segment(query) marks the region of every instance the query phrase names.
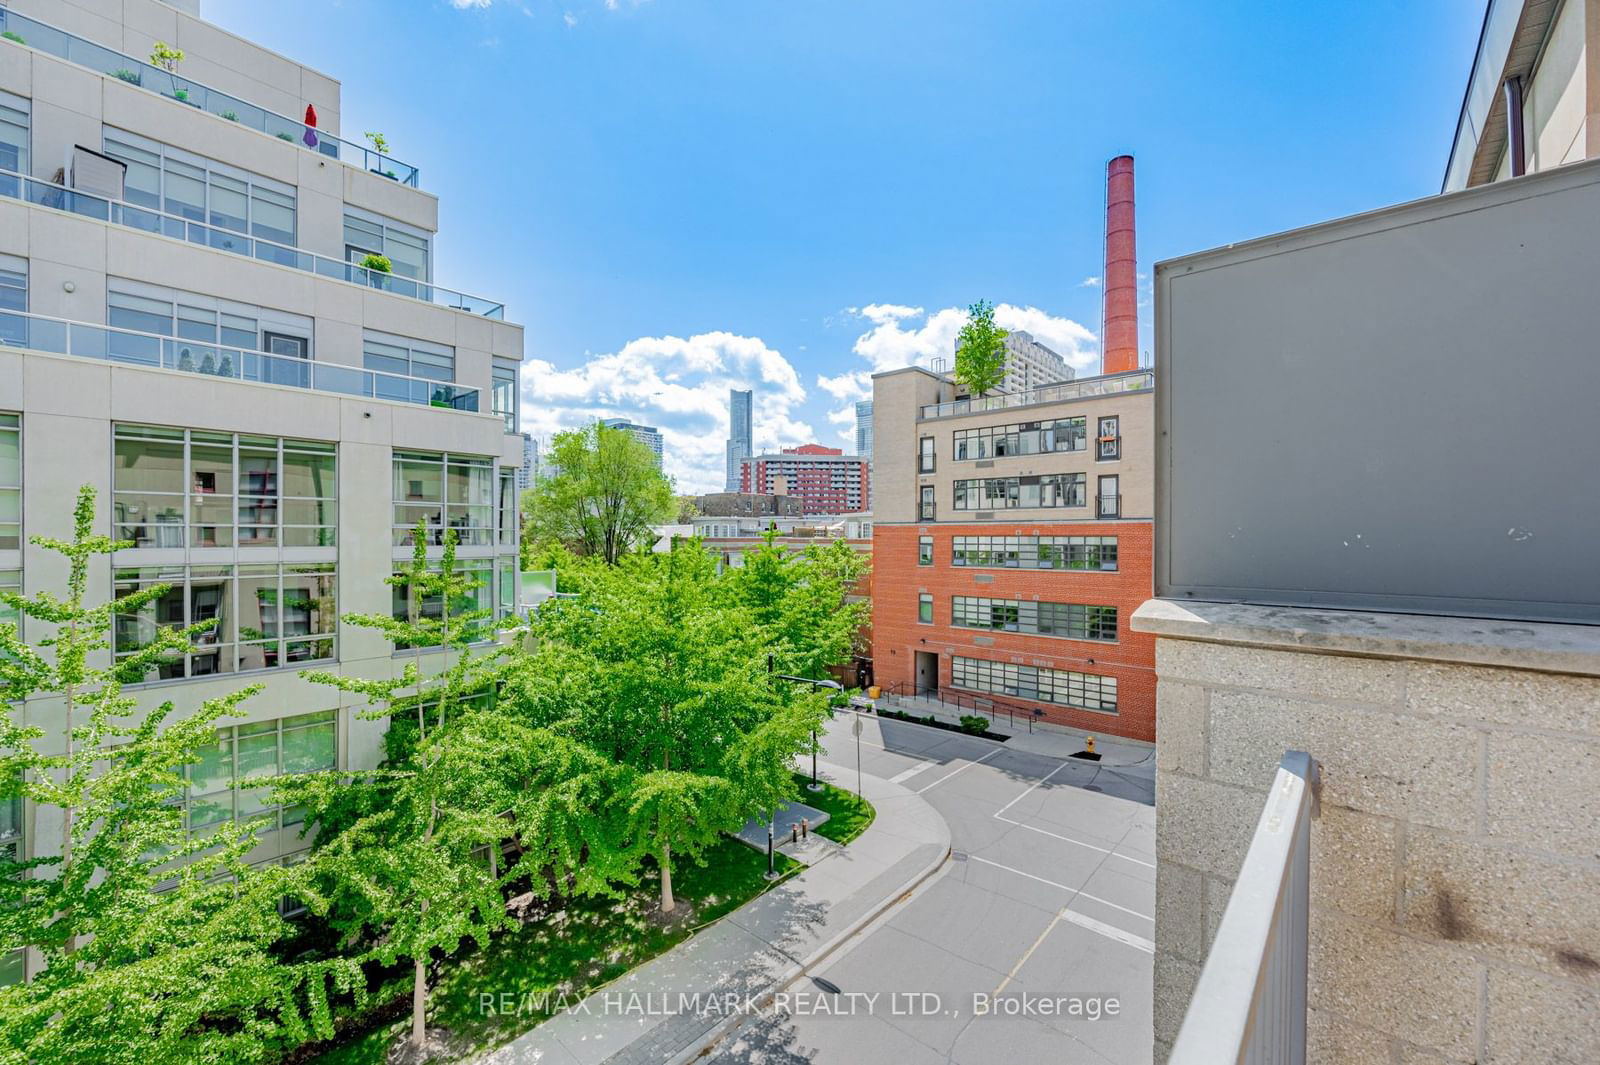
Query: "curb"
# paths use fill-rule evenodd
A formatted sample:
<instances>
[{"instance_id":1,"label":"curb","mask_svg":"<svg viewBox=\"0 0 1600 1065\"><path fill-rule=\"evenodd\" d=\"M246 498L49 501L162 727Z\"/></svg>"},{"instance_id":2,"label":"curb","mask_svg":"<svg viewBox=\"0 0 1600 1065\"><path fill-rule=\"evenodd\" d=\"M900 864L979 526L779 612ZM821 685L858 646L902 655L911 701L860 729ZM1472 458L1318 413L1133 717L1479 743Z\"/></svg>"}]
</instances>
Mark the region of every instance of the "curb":
<instances>
[{"instance_id":1,"label":"curb","mask_svg":"<svg viewBox=\"0 0 1600 1065\"><path fill-rule=\"evenodd\" d=\"M942 838L936 857L898 886L881 901L807 956L781 972L755 999L761 1009L771 1004L777 993L793 983L815 965L829 957L847 942L885 915L892 908L906 902L914 892L946 866L951 853L951 839L948 825L941 816L938 821ZM706 1055L728 1034L749 1018L747 1014L733 1014L721 1021L692 1047L686 1048L664 1061L664 1065L685 1065ZM871 778L892 789L914 796L914 792L882 778ZM844 769L830 763L822 762L837 777Z\"/></svg>"}]
</instances>

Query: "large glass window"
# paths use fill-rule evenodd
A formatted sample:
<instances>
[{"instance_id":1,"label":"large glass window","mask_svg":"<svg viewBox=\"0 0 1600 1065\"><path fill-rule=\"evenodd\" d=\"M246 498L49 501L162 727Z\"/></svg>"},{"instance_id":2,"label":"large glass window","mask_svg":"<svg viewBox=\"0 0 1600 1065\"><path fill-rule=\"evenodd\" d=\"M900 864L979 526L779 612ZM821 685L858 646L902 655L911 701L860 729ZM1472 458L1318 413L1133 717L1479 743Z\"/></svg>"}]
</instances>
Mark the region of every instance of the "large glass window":
<instances>
[{"instance_id":1,"label":"large glass window","mask_svg":"<svg viewBox=\"0 0 1600 1065\"><path fill-rule=\"evenodd\" d=\"M266 816L269 829L299 825L306 819L303 808L272 806L270 788L237 788L235 782L284 774L298 774L336 769L338 765L336 712L332 710L217 729L217 741L203 749L197 762L185 767L186 787L181 801L189 833L201 836L226 822Z\"/></svg>"},{"instance_id":2,"label":"large glass window","mask_svg":"<svg viewBox=\"0 0 1600 1065\"><path fill-rule=\"evenodd\" d=\"M0 590L15 594L21 594L21 571L17 569L0 569ZM6 603L0 602L0 623L9 623L21 626L23 620L19 611Z\"/></svg>"},{"instance_id":3,"label":"large glass window","mask_svg":"<svg viewBox=\"0 0 1600 1065\"><path fill-rule=\"evenodd\" d=\"M130 202L213 226L292 246L296 243L297 193L294 186L198 156L125 131L107 128L104 135L104 153L127 164L123 197Z\"/></svg>"},{"instance_id":4,"label":"large glass window","mask_svg":"<svg viewBox=\"0 0 1600 1065\"><path fill-rule=\"evenodd\" d=\"M502 549L515 548L518 542L519 522L520 517L516 484L516 470L512 468L502 468L499 472L498 494L499 544Z\"/></svg>"},{"instance_id":5,"label":"large glass window","mask_svg":"<svg viewBox=\"0 0 1600 1065\"><path fill-rule=\"evenodd\" d=\"M116 536L140 548L282 547L333 547L337 525L336 458L332 443L118 424L114 441L113 510Z\"/></svg>"},{"instance_id":6,"label":"large glass window","mask_svg":"<svg viewBox=\"0 0 1600 1065\"><path fill-rule=\"evenodd\" d=\"M455 374L455 353L452 347L386 334L367 331L363 339L363 360L365 369L380 373L421 378L443 382L453 382ZM405 400L410 398L410 387L404 382L386 382L380 377L375 383L378 397Z\"/></svg>"},{"instance_id":7,"label":"large glass window","mask_svg":"<svg viewBox=\"0 0 1600 1065\"><path fill-rule=\"evenodd\" d=\"M30 101L26 98L0 91L0 170L23 176L30 176ZM19 182L17 178L0 174L0 187L5 189L7 195L17 196Z\"/></svg>"},{"instance_id":8,"label":"large glass window","mask_svg":"<svg viewBox=\"0 0 1600 1065\"><path fill-rule=\"evenodd\" d=\"M493 637L494 619L500 597L495 577L494 562L488 559L457 559L456 572L474 582L476 586L451 604L451 615L458 618L469 612L481 610L491 611L489 616L473 624L475 638L486 639ZM396 621L408 621L414 617L436 619L443 616L443 597L421 595L411 584L392 584L392 615ZM410 644L396 641L396 650L408 649ZM437 572L438 564L429 567Z\"/></svg>"},{"instance_id":9,"label":"large glass window","mask_svg":"<svg viewBox=\"0 0 1600 1065\"><path fill-rule=\"evenodd\" d=\"M1114 677L956 656L952 663L952 687L1046 702L1099 712L1117 713L1117 681Z\"/></svg>"},{"instance_id":10,"label":"large glass window","mask_svg":"<svg viewBox=\"0 0 1600 1065\"><path fill-rule=\"evenodd\" d=\"M1084 640L1113 641L1117 640L1117 611L1115 607L968 596L952 596L952 625L962 627L1028 633Z\"/></svg>"},{"instance_id":11,"label":"large glass window","mask_svg":"<svg viewBox=\"0 0 1600 1065\"><path fill-rule=\"evenodd\" d=\"M953 432L954 458L959 461L1056 452L1082 451L1086 446L1086 417L1062 419L960 430Z\"/></svg>"},{"instance_id":12,"label":"large glass window","mask_svg":"<svg viewBox=\"0 0 1600 1065\"><path fill-rule=\"evenodd\" d=\"M495 466L488 457L396 451L393 460L394 544L410 546L418 520L426 524L429 545L442 545L444 528L456 529L458 545L467 546L493 546L496 537L495 504Z\"/></svg>"},{"instance_id":13,"label":"large glass window","mask_svg":"<svg viewBox=\"0 0 1600 1065\"><path fill-rule=\"evenodd\" d=\"M119 567L116 571L116 594L120 596L155 585L169 585L165 593L136 612L118 615L114 632L114 651L119 660L152 644L160 629L176 629L211 620L213 627L195 639L193 652L158 663L142 679L149 681L267 669L334 659L337 615L335 566L332 562L222 566Z\"/></svg>"},{"instance_id":14,"label":"large glass window","mask_svg":"<svg viewBox=\"0 0 1600 1065\"><path fill-rule=\"evenodd\" d=\"M493 366L492 410L503 417L506 433L515 433L519 431L518 372L517 364L496 359Z\"/></svg>"},{"instance_id":15,"label":"large glass window","mask_svg":"<svg viewBox=\"0 0 1600 1065\"><path fill-rule=\"evenodd\" d=\"M1102 536L956 536L952 543L952 565L991 568L1060 569L1115 571L1118 567L1118 545L1116 537Z\"/></svg>"},{"instance_id":16,"label":"large glass window","mask_svg":"<svg viewBox=\"0 0 1600 1065\"><path fill-rule=\"evenodd\" d=\"M1085 506L1085 491L1086 475L1082 473L1066 473L1018 477L1001 477L966 479L953 481L953 510L1035 509Z\"/></svg>"},{"instance_id":17,"label":"large glass window","mask_svg":"<svg viewBox=\"0 0 1600 1065\"><path fill-rule=\"evenodd\" d=\"M312 321L309 317L114 278L108 286L107 323L115 328L191 341L174 345L167 366L180 370L234 377L244 372L245 353L261 351L308 360L311 354ZM113 357L156 365L162 362L161 344L155 338L109 334ZM309 385L308 371L303 364L286 357L273 361L261 379L304 387Z\"/></svg>"},{"instance_id":18,"label":"large glass window","mask_svg":"<svg viewBox=\"0 0 1600 1065\"><path fill-rule=\"evenodd\" d=\"M21 496L22 488L20 415L12 413L0 413L0 551L15 551L21 548Z\"/></svg>"},{"instance_id":19,"label":"large glass window","mask_svg":"<svg viewBox=\"0 0 1600 1065\"><path fill-rule=\"evenodd\" d=\"M344 217L344 234L347 261L359 263L368 255L381 255L389 259L394 274L423 282L431 281L430 236L423 231L369 212L357 212L347 208Z\"/></svg>"}]
</instances>

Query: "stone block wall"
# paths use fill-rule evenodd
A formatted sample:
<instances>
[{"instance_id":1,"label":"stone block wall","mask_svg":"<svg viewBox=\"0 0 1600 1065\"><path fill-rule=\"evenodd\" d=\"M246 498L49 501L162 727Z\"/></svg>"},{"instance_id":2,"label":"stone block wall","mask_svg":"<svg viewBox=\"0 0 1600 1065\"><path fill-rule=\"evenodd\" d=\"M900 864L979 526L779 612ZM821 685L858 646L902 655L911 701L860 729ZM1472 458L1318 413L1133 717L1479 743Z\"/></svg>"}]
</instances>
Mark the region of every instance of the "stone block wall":
<instances>
[{"instance_id":1,"label":"stone block wall","mask_svg":"<svg viewBox=\"0 0 1600 1065\"><path fill-rule=\"evenodd\" d=\"M1312 826L1312 910L1309 956L1309 1060L1317 1065L1570 1065L1600 1062L1600 628L1152 601L1135 614L1134 627L1157 635L1157 893L1154 973L1156 1062L1166 1061L1284 750L1308 750L1322 765L1321 817Z\"/></svg>"}]
</instances>

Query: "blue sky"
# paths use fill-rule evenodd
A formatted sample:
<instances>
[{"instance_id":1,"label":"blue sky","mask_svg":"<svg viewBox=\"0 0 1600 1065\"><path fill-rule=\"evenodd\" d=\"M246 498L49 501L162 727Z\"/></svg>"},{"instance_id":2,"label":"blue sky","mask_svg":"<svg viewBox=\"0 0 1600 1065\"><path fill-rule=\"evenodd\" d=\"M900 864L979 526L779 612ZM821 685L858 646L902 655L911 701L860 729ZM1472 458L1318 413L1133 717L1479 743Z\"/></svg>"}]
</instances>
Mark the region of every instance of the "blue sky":
<instances>
[{"instance_id":1,"label":"blue sky","mask_svg":"<svg viewBox=\"0 0 1600 1065\"><path fill-rule=\"evenodd\" d=\"M1482 0L1330 3L1029 0L261 0L202 0L205 17L342 80L344 135L379 129L442 202L434 277L442 284L506 301L511 318L525 325L524 420L541 435L603 415L627 416L667 431L667 467L684 491L720 488L728 386L755 387L757 447L816 441L849 449L847 411L871 372L947 350L964 306L981 297L1005 305L1001 323L1028 329L1085 368L1096 367L1101 255L1104 161L1123 151L1136 155L1140 270L1178 254L1437 193L1482 16ZM1147 305L1140 346L1151 342Z\"/></svg>"}]
</instances>

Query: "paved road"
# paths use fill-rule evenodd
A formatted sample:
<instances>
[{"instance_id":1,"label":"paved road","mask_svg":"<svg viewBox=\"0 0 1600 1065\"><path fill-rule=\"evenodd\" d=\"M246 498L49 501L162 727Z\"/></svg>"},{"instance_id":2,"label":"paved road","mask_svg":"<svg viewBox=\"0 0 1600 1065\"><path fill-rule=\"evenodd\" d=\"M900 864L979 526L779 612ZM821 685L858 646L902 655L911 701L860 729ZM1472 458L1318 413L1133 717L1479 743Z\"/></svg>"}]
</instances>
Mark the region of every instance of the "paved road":
<instances>
[{"instance_id":1,"label":"paved road","mask_svg":"<svg viewBox=\"0 0 1600 1065\"><path fill-rule=\"evenodd\" d=\"M950 823L954 856L944 873L812 972L790 987L797 1008L748 1020L703 1059L721 1065L855 1065L872 1061L904 1065L1022 1065L1030 1062L1141 1065L1151 1060L1151 977L1155 864L1152 760L1127 770L1009 750L1005 745L907 723L863 718L861 769L920 792ZM839 716L825 741L830 762L855 767L849 715ZM1032 1015L975 1015L974 997L997 994L1001 1009L1033 1009ZM854 771L837 774L839 785L852 787Z\"/></svg>"}]
</instances>

